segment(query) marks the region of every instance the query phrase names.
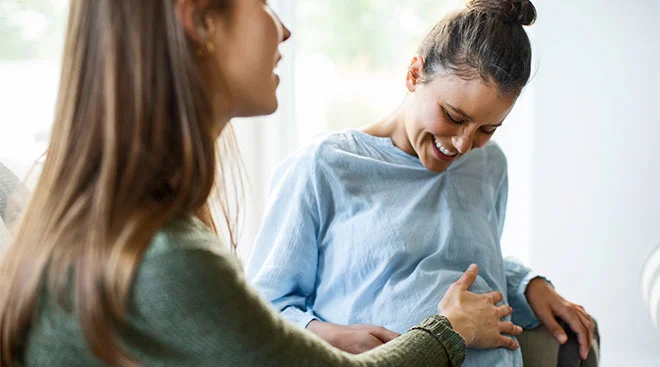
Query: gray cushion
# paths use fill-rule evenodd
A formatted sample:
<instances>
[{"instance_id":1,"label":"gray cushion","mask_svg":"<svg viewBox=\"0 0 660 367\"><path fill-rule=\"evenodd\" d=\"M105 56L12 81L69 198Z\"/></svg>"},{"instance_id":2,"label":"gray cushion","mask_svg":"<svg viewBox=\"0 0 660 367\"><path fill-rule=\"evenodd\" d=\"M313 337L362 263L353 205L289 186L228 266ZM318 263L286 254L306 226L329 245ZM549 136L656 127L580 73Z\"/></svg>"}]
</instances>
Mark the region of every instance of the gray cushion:
<instances>
[{"instance_id":1,"label":"gray cushion","mask_svg":"<svg viewBox=\"0 0 660 367\"><path fill-rule=\"evenodd\" d=\"M0 247L2 247L8 239L9 235L9 231L8 226L15 224L19 217L28 197L28 191L19 178L10 170L4 165L0 163Z\"/></svg>"}]
</instances>

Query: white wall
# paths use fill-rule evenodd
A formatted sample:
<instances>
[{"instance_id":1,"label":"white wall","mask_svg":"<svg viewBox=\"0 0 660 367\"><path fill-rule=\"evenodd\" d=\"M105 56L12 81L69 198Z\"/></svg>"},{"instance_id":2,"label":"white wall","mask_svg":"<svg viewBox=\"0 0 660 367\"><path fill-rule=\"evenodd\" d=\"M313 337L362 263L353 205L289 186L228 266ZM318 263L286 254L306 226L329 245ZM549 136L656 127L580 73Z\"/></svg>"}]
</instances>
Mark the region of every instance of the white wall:
<instances>
[{"instance_id":1,"label":"white wall","mask_svg":"<svg viewBox=\"0 0 660 367\"><path fill-rule=\"evenodd\" d=\"M653 329L641 295L640 283L641 269L651 250L660 243L660 156L655 144L660 136L659 93L660 77L660 0L540 0L536 2L540 17L534 28L539 66L535 82L534 106L531 262L534 267L551 278L559 290L570 299L581 303L598 318L603 339L603 366L660 366L659 332Z\"/></svg>"}]
</instances>

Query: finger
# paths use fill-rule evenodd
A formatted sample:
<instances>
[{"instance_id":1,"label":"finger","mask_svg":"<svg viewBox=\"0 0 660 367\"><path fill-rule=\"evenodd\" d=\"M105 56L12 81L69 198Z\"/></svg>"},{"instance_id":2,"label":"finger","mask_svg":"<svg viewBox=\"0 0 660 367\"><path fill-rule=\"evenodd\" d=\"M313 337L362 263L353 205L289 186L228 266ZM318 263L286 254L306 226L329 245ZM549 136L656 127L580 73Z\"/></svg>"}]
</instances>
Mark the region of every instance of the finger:
<instances>
[{"instance_id":1,"label":"finger","mask_svg":"<svg viewBox=\"0 0 660 367\"><path fill-rule=\"evenodd\" d=\"M520 335L523 331L523 330L520 326L516 325L511 322L503 322L501 323L500 324L500 333L508 334L513 335Z\"/></svg>"},{"instance_id":2,"label":"finger","mask_svg":"<svg viewBox=\"0 0 660 367\"><path fill-rule=\"evenodd\" d=\"M506 305L502 305L496 307L499 319L501 319L508 316L512 314L513 310L510 306Z\"/></svg>"},{"instance_id":3,"label":"finger","mask_svg":"<svg viewBox=\"0 0 660 367\"><path fill-rule=\"evenodd\" d=\"M542 324L546 326L546 327L556 340L561 344L565 344L568 339L566 334L563 329L556 320L553 314L550 310L544 310L537 313L537 315Z\"/></svg>"},{"instance_id":4,"label":"finger","mask_svg":"<svg viewBox=\"0 0 660 367\"><path fill-rule=\"evenodd\" d=\"M589 335L589 339L590 341L593 337L595 332L595 324L589 315L584 312L580 310L579 309L576 313L580 320L587 329Z\"/></svg>"},{"instance_id":5,"label":"finger","mask_svg":"<svg viewBox=\"0 0 660 367\"><path fill-rule=\"evenodd\" d=\"M374 327L369 330L370 334L374 336L380 340L384 343L386 343L392 340L401 335L401 334L395 332L383 327Z\"/></svg>"},{"instance_id":6,"label":"finger","mask_svg":"<svg viewBox=\"0 0 660 367\"><path fill-rule=\"evenodd\" d=\"M366 352L379 346L385 343L377 337L373 335L369 334L367 338L360 338L364 340L359 342L353 343L353 350L354 354L358 354Z\"/></svg>"},{"instance_id":7,"label":"finger","mask_svg":"<svg viewBox=\"0 0 660 367\"><path fill-rule=\"evenodd\" d=\"M477 277L478 273L478 267L476 264L472 264L452 286L455 286L462 290L467 290L473 284Z\"/></svg>"},{"instance_id":8,"label":"finger","mask_svg":"<svg viewBox=\"0 0 660 367\"><path fill-rule=\"evenodd\" d=\"M504 336L500 336L499 339L499 347L503 347L512 350L516 350L519 346L518 342L517 342L513 339L509 337Z\"/></svg>"},{"instance_id":9,"label":"finger","mask_svg":"<svg viewBox=\"0 0 660 367\"><path fill-rule=\"evenodd\" d=\"M562 307L562 309L558 310L558 314L563 320L567 322L573 331L577 334L580 347L580 354L583 359L587 358L590 343L588 343L588 335L586 326L582 324L575 311L571 308L566 308Z\"/></svg>"},{"instance_id":10,"label":"finger","mask_svg":"<svg viewBox=\"0 0 660 367\"><path fill-rule=\"evenodd\" d=\"M592 339L595 335L595 330L596 326L595 322L588 312L585 311L584 308L580 308L580 310L579 314L581 314L587 322L586 324L591 332Z\"/></svg>"},{"instance_id":11,"label":"finger","mask_svg":"<svg viewBox=\"0 0 660 367\"><path fill-rule=\"evenodd\" d=\"M578 317L582 323L586 328L587 332L587 336L586 353L583 359L586 359L588 355L592 345L594 337L595 331L595 326L593 322L590 317L581 312L577 312Z\"/></svg>"},{"instance_id":12,"label":"finger","mask_svg":"<svg viewBox=\"0 0 660 367\"><path fill-rule=\"evenodd\" d=\"M493 291L495 292L492 292L484 294L484 296L490 297L494 305L495 304L496 304L503 300L503 294L497 291Z\"/></svg>"}]
</instances>

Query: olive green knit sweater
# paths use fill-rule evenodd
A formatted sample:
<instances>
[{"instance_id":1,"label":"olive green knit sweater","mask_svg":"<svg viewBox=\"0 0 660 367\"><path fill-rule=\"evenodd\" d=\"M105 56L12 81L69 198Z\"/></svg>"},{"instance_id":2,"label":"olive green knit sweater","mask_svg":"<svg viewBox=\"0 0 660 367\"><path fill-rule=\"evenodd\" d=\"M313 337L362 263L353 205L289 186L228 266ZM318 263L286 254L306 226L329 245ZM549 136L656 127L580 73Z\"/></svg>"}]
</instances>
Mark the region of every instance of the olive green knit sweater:
<instances>
[{"instance_id":1,"label":"olive green knit sweater","mask_svg":"<svg viewBox=\"0 0 660 367\"><path fill-rule=\"evenodd\" d=\"M137 271L132 291L127 328L122 330L122 342L131 355L146 366L432 366L437 367L458 366L463 362L466 348L462 337L453 331L447 319L436 315L431 316L407 333L380 347L360 355L351 355L334 348L314 335L288 324L246 284L242 271L233 255L218 250L218 239L196 221L175 221L156 235ZM26 366L72 367L77 366L102 366L106 365L89 353L74 314L68 313L50 303L40 311L28 333L23 349Z\"/></svg>"}]
</instances>

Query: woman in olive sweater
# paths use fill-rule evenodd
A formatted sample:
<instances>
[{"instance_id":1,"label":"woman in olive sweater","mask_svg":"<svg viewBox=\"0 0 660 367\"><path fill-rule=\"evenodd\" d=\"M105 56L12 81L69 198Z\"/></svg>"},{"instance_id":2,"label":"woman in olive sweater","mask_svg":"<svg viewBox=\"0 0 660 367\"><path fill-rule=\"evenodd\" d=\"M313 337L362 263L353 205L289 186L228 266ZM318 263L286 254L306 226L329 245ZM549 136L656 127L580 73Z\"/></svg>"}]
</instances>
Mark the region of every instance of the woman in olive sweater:
<instances>
[{"instance_id":1,"label":"woman in olive sweater","mask_svg":"<svg viewBox=\"0 0 660 367\"><path fill-rule=\"evenodd\" d=\"M234 221L228 213L237 199L228 188L239 175L229 119L233 117L267 114L277 109L276 89L280 79L272 72L280 58L277 46L291 35L263 0L73 0L71 6L56 114L45 164L34 193L0 266L0 366L94 366L117 365L181 366L366 366L456 366L462 363L467 348L519 347L504 334L519 335L522 329L501 319L511 313L509 306L496 306L503 296L496 292L478 295L467 291L479 271L473 265L448 291L438 306L438 315L431 315L403 336L358 357L339 351L311 334L287 324L247 286L232 251L223 250L218 234L226 234L234 248ZM214 222L209 205L218 203L222 221Z\"/></svg>"}]
</instances>

